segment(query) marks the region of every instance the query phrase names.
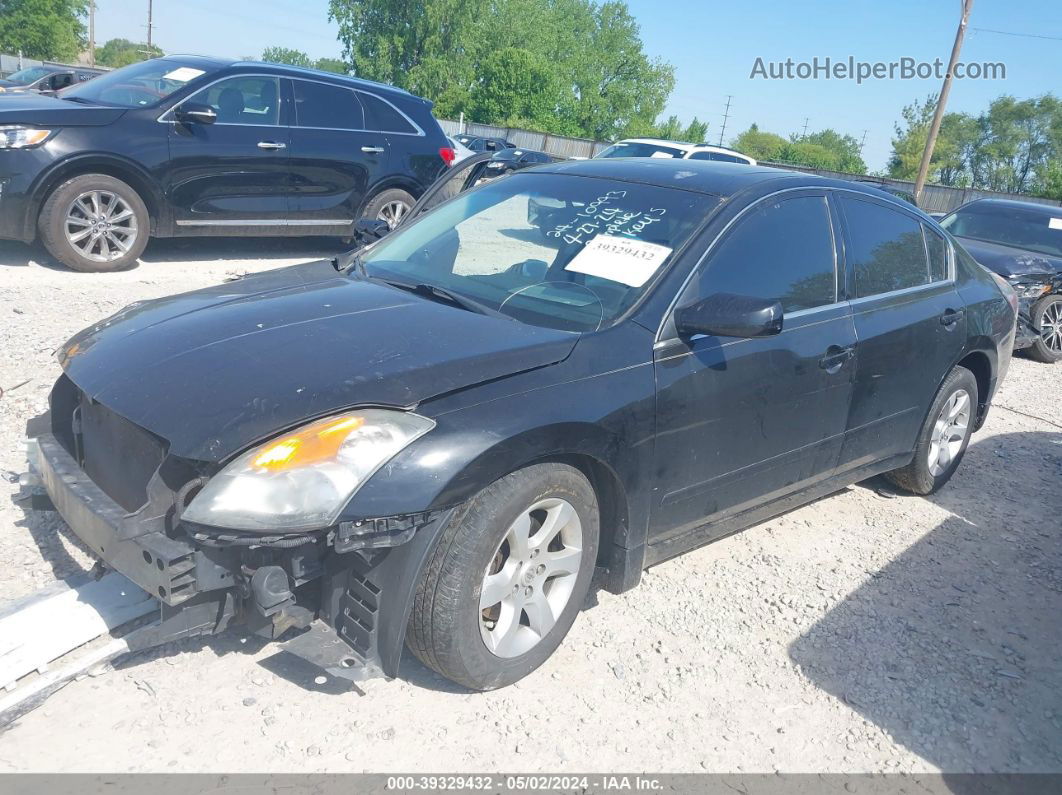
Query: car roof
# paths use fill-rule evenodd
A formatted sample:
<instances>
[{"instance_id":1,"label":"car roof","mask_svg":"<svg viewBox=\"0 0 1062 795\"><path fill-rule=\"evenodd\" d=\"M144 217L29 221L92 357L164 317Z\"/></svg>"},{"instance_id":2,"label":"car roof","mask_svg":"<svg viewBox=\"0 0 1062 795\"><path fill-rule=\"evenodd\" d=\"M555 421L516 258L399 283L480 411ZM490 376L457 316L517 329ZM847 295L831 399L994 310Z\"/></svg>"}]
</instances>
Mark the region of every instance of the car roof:
<instances>
[{"instance_id":1,"label":"car roof","mask_svg":"<svg viewBox=\"0 0 1062 795\"><path fill-rule=\"evenodd\" d=\"M1062 216L1062 207L1035 202L1005 199L981 198L969 202L958 209L960 210L975 204L983 206L988 205L997 206L1003 209L1021 210L1028 212L1038 212L1045 216L1057 217Z\"/></svg>"}]
</instances>

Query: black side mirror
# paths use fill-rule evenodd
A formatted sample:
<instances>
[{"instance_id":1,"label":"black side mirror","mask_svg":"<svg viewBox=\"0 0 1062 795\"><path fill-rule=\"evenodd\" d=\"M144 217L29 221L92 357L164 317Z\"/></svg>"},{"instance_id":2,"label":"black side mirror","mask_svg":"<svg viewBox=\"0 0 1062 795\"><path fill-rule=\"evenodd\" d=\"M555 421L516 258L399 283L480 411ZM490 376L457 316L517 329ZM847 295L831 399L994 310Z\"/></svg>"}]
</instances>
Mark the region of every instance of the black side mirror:
<instances>
[{"instance_id":1,"label":"black side mirror","mask_svg":"<svg viewBox=\"0 0 1062 795\"><path fill-rule=\"evenodd\" d=\"M680 337L688 338L698 334L744 338L763 337L780 333L783 325L783 310L780 302L726 293L717 293L699 301L677 309L675 315L676 330Z\"/></svg>"},{"instance_id":2,"label":"black side mirror","mask_svg":"<svg viewBox=\"0 0 1062 795\"><path fill-rule=\"evenodd\" d=\"M174 108L174 117L178 122L185 123L212 124L217 120L217 113L212 107L204 103L192 102L186 102Z\"/></svg>"},{"instance_id":3,"label":"black side mirror","mask_svg":"<svg viewBox=\"0 0 1062 795\"><path fill-rule=\"evenodd\" d=\"M381 219L363 217L356 221L353 228L353 238L361 245L367 245L385 237L391 230L387 222Z\"/></svg>"}]
</instances>

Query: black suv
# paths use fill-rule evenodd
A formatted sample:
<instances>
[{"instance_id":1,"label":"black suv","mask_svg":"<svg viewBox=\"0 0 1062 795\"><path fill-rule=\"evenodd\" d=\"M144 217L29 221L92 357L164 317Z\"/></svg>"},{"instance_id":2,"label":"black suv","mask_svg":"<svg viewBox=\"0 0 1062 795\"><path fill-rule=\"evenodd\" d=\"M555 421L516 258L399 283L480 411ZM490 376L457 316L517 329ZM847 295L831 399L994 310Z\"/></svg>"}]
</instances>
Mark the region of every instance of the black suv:
<instances>
[{"instance_id":1,"label":"black suv","mask_svg":"<svg viewBox=\"0 0 1062 795\"><path fill-rule=\"evenodd\" d=\"M0 237L31 242L38 234L51 254L67 266L82 271L118 270L136 261L150 236L247 235L351 235L353 221L366 214L395 224L455 155L432 113L430 102L393 87L295 67L188 56L169 56L128 66L64 91L59 98L26 95L0 101L0 185L3 191Z\"/></svg>"}]
</instances>

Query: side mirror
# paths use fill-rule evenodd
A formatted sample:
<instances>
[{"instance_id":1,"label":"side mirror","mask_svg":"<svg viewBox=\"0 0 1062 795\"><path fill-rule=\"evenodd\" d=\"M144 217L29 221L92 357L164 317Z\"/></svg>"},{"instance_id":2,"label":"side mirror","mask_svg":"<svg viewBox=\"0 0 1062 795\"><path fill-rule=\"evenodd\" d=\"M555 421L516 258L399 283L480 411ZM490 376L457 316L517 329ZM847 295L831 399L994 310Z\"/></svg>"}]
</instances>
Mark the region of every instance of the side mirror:
<instances>
[{"instance_id":1,"label":"side mirror","mask_svg":"<svg viewBox=\"0 0 1062 795\"><path fill-rule=\"evenodd\" d=\"M783 325L783 310L780 302L726 293L718 293L676 310L675 317L676 329L680 337L687 339L697 334L744 338L763 337L780 333Z\"/></svg>"},{"instance_id":2,"label":"side mirror","mask_svg":"<svg viewBox=\"0 0 1062 795\"><path fill-rule=\"evenodd\" d=\"M217 113L212 107L204 103L192 102L186 102L174 108L174 117L178 122L185 123L213 124L217 119Z\"/></svg>"},{"instance_id":3,"label":"side mirror","mask_svg":"<svg viewBox=\"0 0 1062 795\"><path fill-rule=\"evenodd\" d=\"M391 230L387 222L381 219L363 217L356 221L353 228L353 237L360 245L367 245L385 237Z\"/></svg>"}]
</instances>

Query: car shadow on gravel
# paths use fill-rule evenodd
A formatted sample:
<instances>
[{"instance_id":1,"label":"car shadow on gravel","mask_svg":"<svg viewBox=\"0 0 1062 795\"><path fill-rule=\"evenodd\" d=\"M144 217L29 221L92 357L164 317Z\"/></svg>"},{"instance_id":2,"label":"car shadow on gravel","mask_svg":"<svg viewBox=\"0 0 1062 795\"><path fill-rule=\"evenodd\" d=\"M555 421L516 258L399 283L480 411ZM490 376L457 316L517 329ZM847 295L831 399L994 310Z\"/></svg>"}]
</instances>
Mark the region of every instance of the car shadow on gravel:
<instances>
[{"instance_id":1,"label":"car shadow on gravel","mask_svg":"<svg viewBox=\"0 0 1062 795\"><path fill-rule=\"evenodd\" d=\"M184 238L161 238L151 240L140 259L143 263L187 262L229 260L266 260L299 258L304 257L307 261L334 256L353 247L352 243L344 243L340 238L330 237L287 238L281 237L247 238L203 237Z\"/></svg>"},{"instance_id":2,"label":"car shadow on gravel","mask_svg":"<svg viewBox=\"0 0 1062 795\"><path fill-rule=\"evenodd\" d=\"M962 467L948 486L927 500L952 514L855 590L791 645L788 651L803 675L943 772L1062 772L1062 550L1062 433L1012 433L989 437L970 446ZM981 785L973 778L951 777L957 793ZM876 479L862 485L876 491L884 485Z\"/></svg>"}]
</instances>

